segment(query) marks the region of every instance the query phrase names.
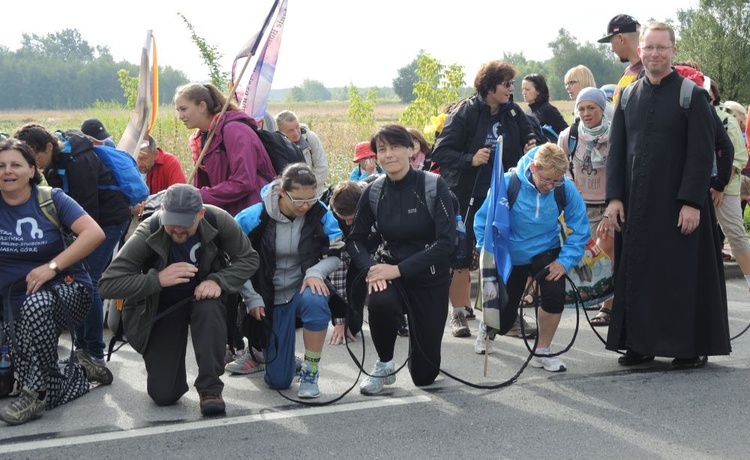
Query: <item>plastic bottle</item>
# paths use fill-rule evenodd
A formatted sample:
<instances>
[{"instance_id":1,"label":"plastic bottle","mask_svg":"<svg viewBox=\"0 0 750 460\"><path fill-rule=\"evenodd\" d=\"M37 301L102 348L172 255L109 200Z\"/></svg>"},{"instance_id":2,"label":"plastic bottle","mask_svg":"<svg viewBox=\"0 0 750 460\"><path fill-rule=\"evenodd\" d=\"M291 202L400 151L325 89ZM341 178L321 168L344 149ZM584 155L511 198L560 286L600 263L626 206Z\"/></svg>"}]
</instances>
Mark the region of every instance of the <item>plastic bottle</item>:
<instances>
[{"instance_id":1,"label":"plastic bottle","mask_svg":"<svg viewBox=\"0 0 750 460\"><path fill-rule=\"evenodd\" d=\"M9 394L13 391L14 379L13 365L10 356L8 344L4 343L0 352L0 396L4 396Z\"/></svg>"},{"instance_id":2,"label":"plastic bottle","mask_svg":"<svg viewBox=\"0 0 750 460\"><path fill-rule=\"evenodd\" d=\"M467 257L466 238L466 231L465 226L460 215L456 215L456 227L457 233L456 250L455 255L457 260L463 260Z\"/></svg>"}]
</instances>

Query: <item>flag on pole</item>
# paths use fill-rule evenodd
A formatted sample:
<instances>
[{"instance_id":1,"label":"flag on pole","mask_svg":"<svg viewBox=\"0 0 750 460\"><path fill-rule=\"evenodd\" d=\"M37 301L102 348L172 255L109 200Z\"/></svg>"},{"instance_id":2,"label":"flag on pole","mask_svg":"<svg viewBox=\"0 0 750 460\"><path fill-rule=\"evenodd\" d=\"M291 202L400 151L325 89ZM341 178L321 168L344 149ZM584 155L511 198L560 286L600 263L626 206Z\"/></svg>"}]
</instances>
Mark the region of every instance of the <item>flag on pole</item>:
<instances>
[{"instance_id":1,"label":"flag on pole","mask_svg":"<svg viewBox=\"0 0 750 460\"><path fill-rule=\"evenodd\" d=\"M139 78L135 109L132 114L124 132L117 145L118 149L126 151L136 159L140 150L141 143L153 125L158 107L158 70L156 62L156 47L152 32L149 29L141 54Z\"/></svg>"},{"instance_id":2,"label":"flag on pole","mask_svg":"<svg viewBox=\"0 0 750 460\"><path fill-rule=\"evenodd\" d=\"M254 54L262 37L262 32L256 33L246 44L235 59L232 68L232 76L233 86L240 109L256 120L262 120L265 113L280 48L287 11L287 0L282 0L276 13L275 20L260 54L253 71L247 80L238 78L238 71L243 67L243 59L250 59ZM270 13L280 2L276 1Z\"/></svg>"}]
</instances>

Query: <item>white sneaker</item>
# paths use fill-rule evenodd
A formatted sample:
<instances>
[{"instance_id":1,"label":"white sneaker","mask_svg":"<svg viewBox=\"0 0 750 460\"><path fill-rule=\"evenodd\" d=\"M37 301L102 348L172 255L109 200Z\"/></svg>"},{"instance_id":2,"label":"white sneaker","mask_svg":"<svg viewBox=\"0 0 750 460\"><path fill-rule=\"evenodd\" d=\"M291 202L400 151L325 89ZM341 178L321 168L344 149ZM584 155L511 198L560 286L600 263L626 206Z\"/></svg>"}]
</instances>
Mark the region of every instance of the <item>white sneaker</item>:
<instances>
[{"instance_id":1,"label":"white sneaker","mask_svg":"<svg viewBox=\"0 0 750 460\"><path fill-rule=\"evenodd\" d=\"M531 366L537 368L543 368L549 372L559 372L566 371L566 367L563 361L554 356L543 356L552 354L549 348L538 348L534 351L536 355L543 355L541 356L534 356L530 362Z\"/></svg>"},{"instance_id":2,"label":"white sneaker","mask_svg":"<svg viewBox=\"0 0 750 460\"><path fill-rule=\"evenodd\" d=\"M488 346L486 341L487 335L486 324L482 321L480 323L476 341L474 346L474 350L476 354L492 354L492 346L491 341ZM494 339L491 336L490 340Z\"/></svg>"},{"instance_id":3,"label":"white sneaker","mask_svg":"<svg viewBox=\"0 0 750 460\"><path fill-rule=\"evenodd\" d=\"M396 382L395 367L395 362L392 360L387 364L378 360L375 364L369 376L363 380L360 386L360 391L362 394L371 395L379 393L382 391L384 385L390 385Z\"/></svg>"},{"instance_id":4,"label":"white sneaker","mask_svg":"<svg viewBox=\"0 0 750 460\"><path fill-rule=\"evenodd\" d=\"M243 375L261 372L265 369L265 365L260 363L264 358L261 352L256 351L249 348L239 357L225 366L226 371L233 374L243 374ZM253 360L252 352L255 354L255 360Z\"/></svg>"}]
</instances>

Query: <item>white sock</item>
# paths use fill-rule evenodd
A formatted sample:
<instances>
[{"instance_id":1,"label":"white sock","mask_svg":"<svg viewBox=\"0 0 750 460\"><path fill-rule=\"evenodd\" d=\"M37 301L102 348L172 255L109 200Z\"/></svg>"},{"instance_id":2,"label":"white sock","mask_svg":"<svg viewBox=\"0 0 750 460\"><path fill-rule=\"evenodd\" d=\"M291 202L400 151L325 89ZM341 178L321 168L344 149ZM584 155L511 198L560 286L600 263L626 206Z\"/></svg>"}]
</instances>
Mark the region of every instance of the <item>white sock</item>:
<instances>
[{"instance_id":1,"label":"white sock","mask_svg":"<svg viewBox=\"0 0 750 460\"><path fill-rule=\"evenodd\" d=\"M744 275L744 277L749 288L750 288L750 275Z\"/></svg>"},{"instance_id":2,"label":"white sock","mask_svg":"<svg viewBox=\"0 0 750 460\"><path fill-rule=\"evenodd\" d=\"M464 310L465 312L464 307L454 307L452 308L452 312L455 316L455 314L463 314Z\"/></svg>"}]
</instances>

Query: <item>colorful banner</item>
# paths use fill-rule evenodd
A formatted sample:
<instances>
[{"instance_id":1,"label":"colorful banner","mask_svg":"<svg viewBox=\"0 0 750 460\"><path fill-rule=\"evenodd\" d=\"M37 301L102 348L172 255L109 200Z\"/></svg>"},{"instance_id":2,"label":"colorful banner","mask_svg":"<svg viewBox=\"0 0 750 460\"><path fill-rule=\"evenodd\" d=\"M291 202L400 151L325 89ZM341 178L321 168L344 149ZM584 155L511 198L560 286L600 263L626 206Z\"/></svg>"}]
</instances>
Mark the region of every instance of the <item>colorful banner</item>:
<instances>
[{"instance_id":1,"label":"colorful banner","mask_svg":"<svg viewBox=\"0 0 750 460\"><path fill-rule=\"evenodd\" d=\"M287 0L283 0L278 9L274 22L251 75L246 79L242 78L238 81L237 75L247 59L251 59L254 51L252 45L259 42L259 34L255 34L246 44L235 59L232 69L232 80L234 84L235 96L239 103L239 107L256 120L262 120L265 113L280 48L287 11Z\"/></svg>"},{"instance_id":2,"label":"colorful banner","mask_svg":"<svg viewBox=\"0 0 750 460\"><path fill-rule=\"evenodd\" d=\"M156 52L155 43L151 29L149 30L142 50L141 57L139 78L135 109L121 138L117 145L118 149L126 151L136 159L140 150L141 143L153 125L158 107L158 87L156 81L157 77ZM152 51L154 58L152 62Z\"/></svg>"}]
</instances>

